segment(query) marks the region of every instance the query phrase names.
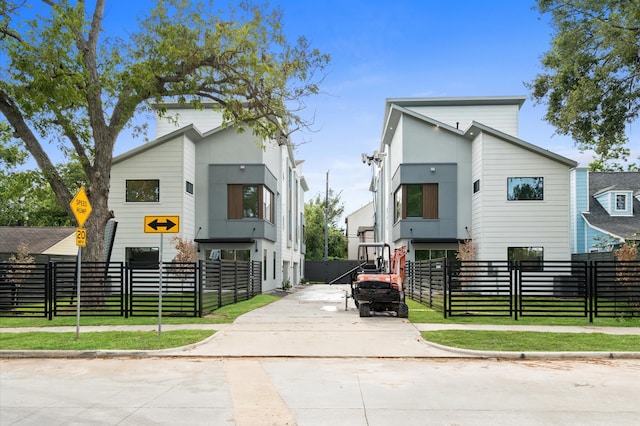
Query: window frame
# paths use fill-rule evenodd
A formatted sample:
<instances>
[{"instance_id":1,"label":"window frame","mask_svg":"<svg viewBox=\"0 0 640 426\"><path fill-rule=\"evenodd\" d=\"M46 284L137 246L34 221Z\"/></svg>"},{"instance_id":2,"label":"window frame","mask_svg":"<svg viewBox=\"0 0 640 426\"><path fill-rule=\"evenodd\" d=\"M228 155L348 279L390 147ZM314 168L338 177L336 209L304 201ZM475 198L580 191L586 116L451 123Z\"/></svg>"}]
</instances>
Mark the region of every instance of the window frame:
<instances>
[{"instance_id":1,"label":"window frame","mask_svg":"<svg viewBox=\"0 0 640 426\"><path fill-rule=\"evenodd\" d=\"M439 220L439 183L422 183L420 184L401 184L394 194L394 223L409 218L414 219L416 218L426 220ZM421 187L420 208L421 212L421 216L409 216L407 210L409 209L408 204L409 187L417 187Z\"/></svg>"},{"instance_id":2,"label":"window frame","mask_svg":"<svg viewBox=\"0 0 640 426\"><path fill-rule=\"evenodd\" d=\"M227 184L227 220L264 220L270 223L275 223L275 206L274 193L265 184ZM247 188L256 188L257 194L257 216L251 216L247 215L247 198L245 197ZM270 195L271 202L269 206L265 203L265 193ZM265 208L269 211L265 215Z\"/></svg>"},{"instance_id":3,"label":"window frame","mask_svg":"<svg viewBox=\"0 0 640 426\"><path fill-rule=\"evenodd\" d=\"M125 203L160 203L160 179L125 179ZM139 196L134 199L130 199L130 195L135 189L130 189L129 185L134 183L138 183L140 182L156 182L154 193L154 199L151 200L143 199ZM142 190L144 191L140 191L144 195L146 190Z\"/></svg>"},{"instance_id":4,"label":"window frame","mask_svg":"<svg viewBox=\"0 0 640 426\"><path fill-rule=\"evenodd\" d=\"M544 268L544 246L508 246L507 249L507 257L508 261L519 261L524 262L522 270L525 271L542 271ZM522 256L518 256L516 250L539 251L539 259L532 259L531 256L523 259Z\"/></svg>"},{"instance_id":5,"label":"window frame","mask_svg":"<svg viewBox=\"0 0 640 426\"><path fill-rule=\"evenodd\" d=\"M507 201L544 201L544 177L542 176L530 177L532 176L519 176L515 177L507 177ZM541 187L540 198L517 198L513 191L520 186L521 183L516 184L512 185L512 181L519 180L528 180L526 179L539 180ZM523 183L527 182L522 182Z\"/></svg>"},{"instance_id":6,"label":"window frame","mask_svg":"<svg viewBox=\"0 0 640 426\"><path fill-rule=\"evenodd\" d=\"M627 210L628 200L627 202L628 197L626 193L614 193L614 210L617 212L626 212ZM624 201L624 207L619 209L618 205L618 197L622 197Z\"/></svg>"}]
</instances>

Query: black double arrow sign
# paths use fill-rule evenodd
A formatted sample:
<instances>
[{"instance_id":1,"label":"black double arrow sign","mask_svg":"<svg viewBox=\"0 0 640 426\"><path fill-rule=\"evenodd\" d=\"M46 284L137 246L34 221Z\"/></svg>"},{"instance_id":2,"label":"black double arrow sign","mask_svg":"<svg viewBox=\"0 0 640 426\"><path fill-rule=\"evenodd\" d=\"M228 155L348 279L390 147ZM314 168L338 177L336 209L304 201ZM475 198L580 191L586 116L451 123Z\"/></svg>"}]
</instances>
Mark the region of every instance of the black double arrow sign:
<instances>
[{"instance_id":1,"label":"black double arrow sign","mask_svg":"<svg viewBox=\"0 0 640 426\"><path fill-rule=\"evenodd\" d=\"M159 222L158 219L154 219L152 222L148 223L147 227L148 226L153 229L157 231L158 229L163 227L167 230L171 230L174 226L178 225L169 219L168 219L164 222Z\"/></svg>"}]
</instances>

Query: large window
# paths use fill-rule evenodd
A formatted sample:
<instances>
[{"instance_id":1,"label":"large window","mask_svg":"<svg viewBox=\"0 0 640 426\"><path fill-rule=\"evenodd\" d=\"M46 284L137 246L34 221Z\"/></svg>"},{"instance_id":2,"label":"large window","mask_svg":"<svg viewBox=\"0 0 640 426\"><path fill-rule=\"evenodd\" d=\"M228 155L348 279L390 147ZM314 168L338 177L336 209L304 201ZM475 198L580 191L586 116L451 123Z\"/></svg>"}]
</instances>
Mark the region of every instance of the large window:
<instances>
[{"instance_id":1,"label":"large window","mask_svg":"<svg viewBox=\"0 0 640 426\"><path fill-rule=\"evenodd\" d=\"M523 261L523 270L535 271L539 271L543 269L543 257L544 251L542 247L508 247L508 261Z\"/></svg>"},{"instance_id":2,"label":"large window","mask_svg":"<svg viewBox=\"0 0 640 426\"><path fill-rule=\"evenodd\" d=\"M251 261L251 255L250 250L237 250L233 249L229 250L223 249L214 249L210 250L206 250L205 254L208 260L223 260L246 261Z\"/></svg>"},{"instance_id":3,"label":"large window","mask_svg":"<svg viewBox=\"0 0 640 426\"><path fill-rule=\"evenodd\" d=\"M147 180L126 180L126 202L159 202L159 179L149 179Z\"/></svg>"},{"instance_id":4,"label":"large window","mask_svg":"<svg viewBox=\"0 0 640 426\"><path fill-rule=\"evenodd\" d=\"M406 184L400 186L394 195L394 221L397 222L397 220L415 217L425 219L439 219L438 196L438 183L430 183L428 184Z\"/></svg>"},{"instance_id":5,"label":"large window","mask_svg":"<svg viewBox=\"0 0 640 426\"><path fill-rule=\"evenodd\" d=\"M426 250L415 250L415 261L427 260L440 259L445 257L450 260L456 260L457 256L458 250L446 249L428 249Z\"/></svg>"},{"instance_id":6,"label":"large window","mask_svg":"<svg viewBox=\"0 0 640 426\"><path fill-rule=\"evenodd\" d=\"M155 247L126 247L125 252L126 260L129 265L135 268L148 269L157 269L159 264L159 250Z\"/></svg>"},{"instance_id":7,"label":"large window","mask_svg":"<svg viewBox=\"0 0 640 426\"><path fill-rule=\"evenodd\" d=\"M274 224L274 212L273 193L265 185L253 185L231 184L228 187L228 219L239 219L250 218L263 219Z\"/></svg>"},{"instance_id":8,"label":"large window","mask_svg":"<svg viewBox=\"0 0 640 426\"><path fill-rule=\"evenodd\" d=\"M507 180L507 199L510 201L516 201L543 200L544 190L544 186L543 177L509 177Z\"/></svg>"}]
</instances>

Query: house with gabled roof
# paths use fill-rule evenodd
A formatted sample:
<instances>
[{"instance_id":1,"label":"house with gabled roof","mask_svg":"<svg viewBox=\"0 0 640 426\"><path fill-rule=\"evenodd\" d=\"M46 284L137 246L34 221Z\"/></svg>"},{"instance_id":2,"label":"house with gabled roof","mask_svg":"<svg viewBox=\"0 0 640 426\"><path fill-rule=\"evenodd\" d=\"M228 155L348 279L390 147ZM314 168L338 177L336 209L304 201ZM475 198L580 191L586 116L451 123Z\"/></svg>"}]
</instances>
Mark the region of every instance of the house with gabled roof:
<instances>
[{"instance_id":1,"label":"house with gabled roof","mask_svg":"<svg viewBox=\"0 0 640 426\"><path fill-rule=\"evenodd\" d=\"M308 188L301 169L302 162L295 159L291 142L260 141L249 131L238 133L237 129L224 126L221 114L211 104L197 110L178 104L165 105L167 115L157 116L155 140L113 158L109 206L118 222L118 231L113 245L112 260L136 264L157 263L159 257L160 235L145 232L144 218L148 216L177 216L179 220L179 237L196 243L200 259L252 260L262 262L263 290L275 289L286 282L297 284L304 273L303 213L304 193ZM177 253L169 233L163 246L163 262L171 261Z\"/></svg>"},{"instance_id":2,"label":"house with gabled roof","mask_svg":"<svg viewBox=\"0 0 640 426\"><path fill-rule=\"evenodd\" d=\"M625 242L640 240L640 172L591 172L586 168L575 168L571 174L572 201L571 210L571 247L572 253L586 253L600 251L610 251Z\"/></svg>"},{"instance_id":3,"label":"house with gabled roof","mask_svg":"<svg viewBox=\"0 0 640 426\"><path fill-rule=\"evenodd\" d=\"M495 97L430 98L409 98L387 99L378 158L382 160L375 164L373 189L376 197L376 234L393 246L406 246L408 259L415 260L455 256L459 242L471 238L477 260L533 259L544 260L567 260L570 256L570 184L570 170L577 166L577 162L518 138L518 113L526 98L522 96L499 96Z\"/></svg>"},{"instance_id":4,"label":"house with gabled roof","mask_svg":"<svg viewBox=\"0 0 640 426\"><path fill-rule=\"evenodd\" d=\"M7 261L11 256L19 252L21 245L25 245L29 255L33 256L37 263L45 263L51 261L68 261L75 260L78 251L75 238L75 228L71 227L33 227L11 226L0 227L0 261Z\"/></svg>"}]
</instances>

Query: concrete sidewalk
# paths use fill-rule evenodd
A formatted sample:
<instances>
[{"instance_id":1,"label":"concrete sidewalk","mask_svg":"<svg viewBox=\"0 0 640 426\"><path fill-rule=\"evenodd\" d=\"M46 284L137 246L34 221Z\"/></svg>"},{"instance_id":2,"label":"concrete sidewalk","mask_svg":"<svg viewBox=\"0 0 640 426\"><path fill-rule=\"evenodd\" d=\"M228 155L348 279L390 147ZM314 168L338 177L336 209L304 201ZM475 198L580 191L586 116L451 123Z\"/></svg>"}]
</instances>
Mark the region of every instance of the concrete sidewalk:
<instances>
[{"instance_id":1,"label":"concrete sidewalk","mask_svg":"<svg viewBox=\"0 0 640 426\"><path fill-rule=\"evenodd\" d=\"M0 357L97 357L101 356L238 357L279 357L340 358L344 357L391 358L563 358L640 358L640 348L635 352L542 353L490 352L463 350L445 347L425 341L421 336L420 331L460 329L489 330L517 330L580 333L640 334L640 328L618 327L550 327L528 326L493 326L450 324L412 324L407 320L383 314L360 318L351 298L347 298L349 285L312 285L299 287L282 299L241 316L232 324L161 325L161 331L180 329L205 329L218 330L213 336L202 342L184 347L155 351L0 351ZM158 330L158 325L105 327L81 326L79 333L110 330L149 331ZM51 327L43 330L52 332L75 331L75 327ZM0 333L34 331L29 328L11 329L3 328Z\"/></svg>"}]
</instances>

